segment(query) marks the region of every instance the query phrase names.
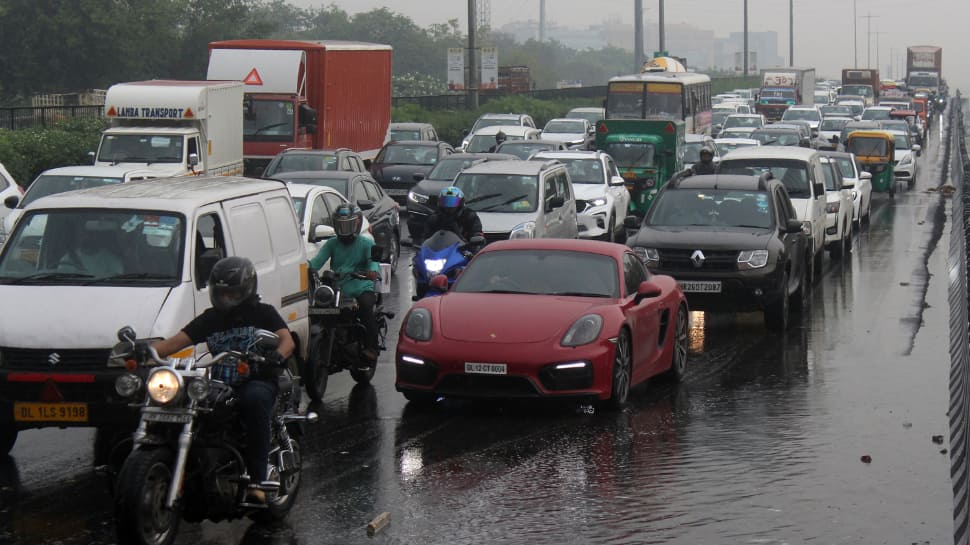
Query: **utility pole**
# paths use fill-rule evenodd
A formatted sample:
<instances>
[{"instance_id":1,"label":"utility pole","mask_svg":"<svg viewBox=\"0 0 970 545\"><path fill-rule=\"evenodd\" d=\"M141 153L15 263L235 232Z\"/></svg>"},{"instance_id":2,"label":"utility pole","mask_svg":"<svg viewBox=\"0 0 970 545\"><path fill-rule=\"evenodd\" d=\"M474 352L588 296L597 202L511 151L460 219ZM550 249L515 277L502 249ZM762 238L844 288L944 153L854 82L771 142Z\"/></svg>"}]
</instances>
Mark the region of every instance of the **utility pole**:
<instances>
[{"instance_id":1,"label":"utility pole","mask_svg":"<svg viewBox=\"0 0 970 545\"><path fill-rule=\"evenodd\" d=\"M659 50L662 54L666 51L665 40L665 31L664 8L664 0L659 0Z\"/></svg>"},{"instance_id":2,"label":"utility pole","mask_svg":"<svg viewBox=\"0 0 970 545\"><path fill-rule=\"evenodd\" d=\"M857 21L858 19L856 11L856 0L853 0L853 16L854 26L853 30L854 46L853 45L854 53L854 59L853 68L857 68L858 66L857 34Z\"/></svg>"},{"instance_id":3,"label":"utility pole","mask_svg":"<svg viewBox=\"0 0 970 545\"><path fill-rule=\"evenodd\" d=\"M895 59L894 48L891 47L890 50L889 76L889 79L895 79Z\"/></svg>"},{"instance_id":4,"label":"utility pole","mask_svg":"<svg viewBox=\"0 0 970 545\"><path fill-rule=\"evenodd\" d=\"M748 31L748 0L744 0L743 4L744 10L743 37L743 76L748 78L749 72L749 54Z\"/></svg>"},{"instance_id":5,"label":"utility pole","mask_svg":"<svg viewBox=\"0 0 970 545\"><path fill-rule=\"evenodd\" d=\"M476 34L477 30L476 17L476 0L468 0L468 84L466 98L466 108L472 110L477 110L479 106L478 81L479 78L477 69L476 56L478 49L476 45Z\"/></svg>"},{"instance_id":6,"label":"utility pole","mask_svg":"<svg viewBox=\"0 0 970 545\"><path fill-rule=\"evenodd\" d=\"M878 72L881 68L879 59L880 57L879 44L879 36L885 32L882 32L877 31L873 33L876 37L876 69Z\"/></svg>"},{"instance_id":7,"label":"utility pole","mask_svg":"<svg viewBox=\"0 0 970 545\"><path fill-rule=\"evenodd\" d=\"M545 0L540 0L540 11L539 34L539 41L540 43L544 42L545 38L546 16L546 5Z\"/></svg>"},{"instance_id":8,"label":"utility pole","mask_svg":"<svg viewBox=\"0 0 970 545\"><path fill-rule=\"evenodd\" d=\"M862 16L858 17L867 19L867 62L866 67L871 69L871 20L874 18L879 18L879 16L875 16L871 15L871 12L867 12L867 16Z\"/></svg>"},{"instance_id":9,"label":"utility pole","mask_svg":"<svg viewBox=\"0 0 970 545\"><path fill-rule=\"evenodd\" d=\"M790 60L789 64L792 68L794 65L794 27L793 4L794 0L789 0L790 16Z\"/></svg>"},{"instance_id":10,"label":"utility pole","mask_svg":"<svg viewBox=\"0 0 970 545\"><path fill-rule=\"evenodd\" d=\"M645 61L644 57L643 38L643 0L635 0L634 5L634 52L636 68L637 73L641 70Z\"/></svg>"}]
</instances>

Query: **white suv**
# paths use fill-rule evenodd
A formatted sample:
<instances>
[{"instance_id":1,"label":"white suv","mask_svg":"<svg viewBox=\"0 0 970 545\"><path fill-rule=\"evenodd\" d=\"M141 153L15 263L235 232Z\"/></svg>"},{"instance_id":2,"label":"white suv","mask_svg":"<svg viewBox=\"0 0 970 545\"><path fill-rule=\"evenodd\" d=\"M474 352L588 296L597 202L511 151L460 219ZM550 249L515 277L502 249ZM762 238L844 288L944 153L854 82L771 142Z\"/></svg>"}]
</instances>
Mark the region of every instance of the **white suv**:
<instances>
[{"instance_id":1,"label":"white suv","mask_svg":"<svg viewBox=\"0 0 970 545\"><path fill-rule=\"evenodd\" d=\"M464 132L463 139L460 148L464 150L472 136L478 131L483 128L502 125L509 126L519 126L533 128L537 128L531 115L510 113L505 114L501 113L484 113L475 122L471 128Z\"/></svg>"},{"instance_id":2,"label":"white suv","mask_svg":"<svg viewBox=\"0 0 970 545\"><path fill-rule=\"evenodd\" d=\"M781 180L785 186L806 235L810 237L810 253L812 257L811 274L813 281L821 272L825 237L826 207L826 194L824 186L824 173L820 154L816 150L792 146L760 146L734 150L720 161L719 173L734 174L759 175L764 172L771 172L774 178Z\"/></svg>"},{"instance_id":3,"label":"white suv","mask_svg":"<svg viewBox=\"0 0 970 545\"><path fill-rule=\"evenodd\" d=\"M840 259L847 256L852 247L853 220L854 212L853 192L854 182L843 178L839 167L836 161L827 157L821 157L826 193L826 217L825 246L831 258Z\"/></svg>"},{"instance_id":4,"label":"white suv","mask_svg":"<svg viewBox=\"0 0 970 545\"><path fill-rule=\"evenodd\" d=\"M578 225L578 234L580 238L601 238L611 242L624 239L625 233L624 221L629 209L630 195L612 157L601 151L573 151L551 152L537 152L530 160L546 161L553 159L565 164L575 193Z\"/></svg>"}]
</instances>

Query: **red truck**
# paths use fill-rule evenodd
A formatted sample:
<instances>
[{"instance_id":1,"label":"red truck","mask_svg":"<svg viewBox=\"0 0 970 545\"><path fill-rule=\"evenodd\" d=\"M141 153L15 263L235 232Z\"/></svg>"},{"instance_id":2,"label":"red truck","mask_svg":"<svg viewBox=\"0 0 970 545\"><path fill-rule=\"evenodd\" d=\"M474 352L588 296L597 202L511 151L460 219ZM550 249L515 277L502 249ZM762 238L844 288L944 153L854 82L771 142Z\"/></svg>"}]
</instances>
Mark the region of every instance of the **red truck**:
<instances>
[{"instance_id":1,"label":"red truck","mask_svg":"<svg viewBox=\"0 0 970 545\"><path fill-rule=\"evenodd\" d=\"M208 80L234 80L244 82L244 133L243 137L244 169L247 175L258 176L275 155L288 148L326 149L349 148L361 154L366 161L374 158L387 139L391 113L391 71L392 49L389 45L331 40L325 41L253 40L212 41L209 45Z\"/></svg>"}]
</instances>

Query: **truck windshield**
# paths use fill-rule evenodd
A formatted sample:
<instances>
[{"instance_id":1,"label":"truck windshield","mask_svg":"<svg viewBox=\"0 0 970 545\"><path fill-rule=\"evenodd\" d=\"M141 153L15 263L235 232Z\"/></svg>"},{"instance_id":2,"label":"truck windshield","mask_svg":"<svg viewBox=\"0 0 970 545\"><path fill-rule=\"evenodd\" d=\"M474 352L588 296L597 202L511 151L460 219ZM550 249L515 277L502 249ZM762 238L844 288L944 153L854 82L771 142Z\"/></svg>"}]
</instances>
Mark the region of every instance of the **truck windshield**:
<instances>
[{"instance_id":1,"label":"truck windshield","mask_svg":"<svg viewBox=\"0 0 970 545\"><path fill-rule=\"evenodd\" d=\"M862 96L868 98L873 97L873 90L871 86L867 85L843 85L841 93L847 95L855 95Z\"/></svg>"},{"instance_id":2,"label":"truck windshield","mask_svg":"<svg viewBox=\"0 0 970 545\"><path fill-rule=\"evenodd\" d=\"M245 141L274 142L274 141L285 142L293 141L294 135L295 108L293 102L282 100L251 100L244 116L243 137Z\"/></svg>"},{"instance_id":3,"label":"truck windshield","mask_svg":"<svg viewBox=\"0 0 970 545\"><path fill-rule=\"evenodd\" d=\"M168 212L70 208L29 212L19 220L0 257L0 284L62 284L146 286L173 285L179 283L183 251L184 218Z\"/></svg>"},{"instance_id":4,"label":"truck windshield","mask_svg":"<svg viewBox=\"0 0 970 545\"><path fill-rule=\"evenodd\" d=\"M910 75L908 86L911 88L918 87L936 87L938 84L938 78L934 75Z\"/></svg>"},{"instance_id":5,"label":"truck windshield","mask_svg":"<svg viewBox=\"0 0 970 545\"><path fill-rule=\"evenodd\" d=\"M164 163L183 163L183 135L149 134L106 134L102 140L97 161L100 162L116 164L121 163L143 163L147 164Z\"/></svg>"},{"instance_id":6,"label":"truck windshield","mask_svg":"<svg viewBox=\"0 0 970 545\"><path fill-rule=\"evenodd\" d=\"M778 99L795 100L795 94L793 90L783 89L763 89L760 94L760 98L765 99L765 98Z\"/></svg>"},{"instance_id":7,"label":"truck windshield","mask_svg":"<svg viewBox=\"0 0 970 545\"><path fill-rule=\"evenodd\" d=\"M648 168L654 166L654 161L655 147L653 144L632 142L615 142L611 143L607 143L604 151L611 156L619 167L624 168Z\"/></svg>"}]
</instances>

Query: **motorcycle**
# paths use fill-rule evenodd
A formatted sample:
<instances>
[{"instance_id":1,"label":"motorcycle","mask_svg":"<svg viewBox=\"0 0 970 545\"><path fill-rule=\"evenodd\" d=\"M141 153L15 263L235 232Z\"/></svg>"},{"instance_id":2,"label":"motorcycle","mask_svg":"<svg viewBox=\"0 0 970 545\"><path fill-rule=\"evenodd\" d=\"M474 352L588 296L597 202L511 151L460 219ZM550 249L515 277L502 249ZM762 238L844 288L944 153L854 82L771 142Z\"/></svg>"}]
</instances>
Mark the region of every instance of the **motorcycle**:
<instances>
[{"instance_id":1,"label":"motorcycle","mask_svg":"<svg viewBox=\"0 0 970 545\"><path fill-rule=\"evenodd\" d=\"M438 275L444 275L448 280L448 288L452 285L475 253L469 248L480 248L485 242L484 238L479 236L471 237L470 241L466 242L457 234L449 230L440 230L426 238L412 260L412 274L414 279L415 293L411 299L415 301L425 297L440 295L446 291L445 287L436 287L431 285L431 279Z\"/></svg>"},{"instance_id":2,"label":"motorcycle","mask_svg":"<svg viewBox=\"0 0 970 545\"><path fill-rule=\"evenodd\" d=\"M118 332L119 343L112 352L112 357L123 362L128 372L116 378L115 389L121 397L134 400L142 394L140 422L133 436L134 448L125 460L117 477L114 514L119 542L123 544L152 545L170 545L175 539L181 518L191 522L229 520L246 516L267 522L283 520L294 504L301 480L300 423L317 421L316 413L297 414L300 399L299 379L284 368L278 379L279 392L273 416L267 479L255 486L266 493L266 504L247 502L247 489L251 483L244 459L245 433L237 414L238 397L234 385L257 373L266 360L260 355L274 351L280 340L273 332L258 330L252 345L244 352L228 351L201 362L191 358L161 359L153 348L147 347L147 356L136 349L136 335L129 326Z\"/></svg>"},{"instance_id":3,"label":"motorcycle","mask_svg":"<svg viewBox=\"0 0 970 545\"><path fill-rule=\"evenodd\" d=\"M314 289L309 313L310 321L310 334L309 353L301 373L308 396L317 403L324 397L329 375L347 370L358 384L368 384L375 374L375 366L370 363L363 354L366 343L366 329L357 311L356 299L343 297L339 285L340 275L332 270L322 272L318 280L321 284ZM389 318L393 320L395 313L383 310L381 294L377 293L378 300L374 310L378 331L379 350L384 352ZM367 277L354 273L353 277L363 280Z\"/></svg>"}]
</instances>

